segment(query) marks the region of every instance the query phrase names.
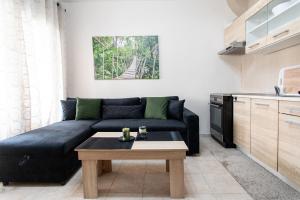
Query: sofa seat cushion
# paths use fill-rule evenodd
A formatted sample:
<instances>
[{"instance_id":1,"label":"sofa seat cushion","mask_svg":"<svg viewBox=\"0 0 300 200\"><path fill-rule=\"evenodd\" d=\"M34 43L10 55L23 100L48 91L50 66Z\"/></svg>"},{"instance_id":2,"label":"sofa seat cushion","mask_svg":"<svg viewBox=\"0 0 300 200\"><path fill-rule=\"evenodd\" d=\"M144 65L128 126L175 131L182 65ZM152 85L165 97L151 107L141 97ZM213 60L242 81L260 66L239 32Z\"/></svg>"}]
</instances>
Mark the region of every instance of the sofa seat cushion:
<instances>
[{"instance_id":1,"label":"sofa seat cushion","mask_svg":"<svg viewBox=\"0 0 300 200\"><path fill-rule=\"evenodd\" d=\"M24 155L47 156L63 156L73 150L77 146L93 134L91 126L98 121L92 120L80 120L78 121L72 120L70 121L64 121L55 123L51 125L30 131L7 139L0 141L0 155Z\"/></svg>"},{"instance_id":2,"label":"sofa seat cushion","mask_svg":"<svg viewBox=\"0 0 300 200\"><path fill-rule=\"evenodd\" d=\"M111 119L107 120L104 120L97 123L91 127L97 131L120 131L123 129L122 128L126 127L130 128L131 131L138 131L138 127L141 126L146 126L148 131L176 131L185 132L186 128L185 124L181 121L175 120L170 120L150 119Z\"/></svg>"}]
</instances>

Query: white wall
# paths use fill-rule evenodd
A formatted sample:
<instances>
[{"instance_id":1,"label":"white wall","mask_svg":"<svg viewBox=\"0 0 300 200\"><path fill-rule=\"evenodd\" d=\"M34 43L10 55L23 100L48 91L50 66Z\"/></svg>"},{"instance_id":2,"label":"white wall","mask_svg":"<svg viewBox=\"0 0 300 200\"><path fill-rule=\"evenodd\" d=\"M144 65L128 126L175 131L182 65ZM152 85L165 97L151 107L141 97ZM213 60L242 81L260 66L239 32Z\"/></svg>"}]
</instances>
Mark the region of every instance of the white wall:
<instances>
[{"instance_id":1,"label":"white wall","mask_svg":"<svg viewBox=\"0 0 300 200\"><path fill-rule=\"evenodd\" d=\"M232 20L234 16L228 8L225 0L98 0L93 1L65 1L62 6L67 9L65 20L67 59L67 90L68 96L91 97L121 97L144 96L158 96L177 95L186 100L186 106L200 116L200 133L209 133L209 92L233 92L240 89L240 66L234 67L229 63L230 58L223 60L216 53L223 48L223 29ZM158 35L160 48L160 80L94 80L92 41L92 36L102 36L126 35Z\"/></svg>"}]
</instances>

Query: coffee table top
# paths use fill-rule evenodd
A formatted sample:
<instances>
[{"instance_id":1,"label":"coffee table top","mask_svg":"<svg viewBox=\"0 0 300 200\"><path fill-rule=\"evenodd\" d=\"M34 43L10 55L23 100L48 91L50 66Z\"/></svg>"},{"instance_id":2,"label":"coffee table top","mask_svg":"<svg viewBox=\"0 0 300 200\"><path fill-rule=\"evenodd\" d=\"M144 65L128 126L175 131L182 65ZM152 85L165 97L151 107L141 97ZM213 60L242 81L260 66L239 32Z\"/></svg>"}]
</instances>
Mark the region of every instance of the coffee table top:
<instances>
[{"instance_id":1,"label":"coffee table top","mask_svg":"<svg viewBox=\"0 0 300 200\"><path fill-rule=\"evenodd\" d=\"M137 141L136 140L128 142L121 142L117 139L122 136L122 132L98 132L81 144L74 150L79 151L105 151L109 150L126 151L159 151L170 150L187 151L188 149L179 132L177 131L160 131L158 132L149 132L146 139ZM130 135L136 137L137 133L132 131Z\"/></svg>"}]
</instances>

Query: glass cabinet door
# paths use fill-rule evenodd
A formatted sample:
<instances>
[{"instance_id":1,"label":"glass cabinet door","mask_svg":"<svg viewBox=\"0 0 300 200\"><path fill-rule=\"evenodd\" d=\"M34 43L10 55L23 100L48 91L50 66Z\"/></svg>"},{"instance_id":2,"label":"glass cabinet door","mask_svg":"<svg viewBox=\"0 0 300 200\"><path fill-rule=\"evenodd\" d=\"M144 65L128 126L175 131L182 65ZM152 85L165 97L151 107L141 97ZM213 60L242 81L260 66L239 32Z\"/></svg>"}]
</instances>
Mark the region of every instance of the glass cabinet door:
<instances>
[{"instance_id":1,"label":"glass cabinet door","mask_svg":"<svg viewBox=\"0 0 300 200\"><path fill-rule=\"evenodd\" d=\"M289 23L292 23L293 21L300 20L300 0L274 0L269 3L268 8L268 32L271 34L277 30L278 29ZM288 30L287 29L286 34L288 34Z\"/></svg>"},{"instance_id":2,"label":"glass cabinet door","mask_svg":"<svg viewBox=\"0 0 300 200\"><path fill-rule=\"evenodd\" d=\"M268 17L268 6L265 6L255 14L249 18L246 22L246 40L247 46L248 46L254 43L260 39L267 36L268 32L268 23L267 25Z\"/></svg>"}]
</instances>

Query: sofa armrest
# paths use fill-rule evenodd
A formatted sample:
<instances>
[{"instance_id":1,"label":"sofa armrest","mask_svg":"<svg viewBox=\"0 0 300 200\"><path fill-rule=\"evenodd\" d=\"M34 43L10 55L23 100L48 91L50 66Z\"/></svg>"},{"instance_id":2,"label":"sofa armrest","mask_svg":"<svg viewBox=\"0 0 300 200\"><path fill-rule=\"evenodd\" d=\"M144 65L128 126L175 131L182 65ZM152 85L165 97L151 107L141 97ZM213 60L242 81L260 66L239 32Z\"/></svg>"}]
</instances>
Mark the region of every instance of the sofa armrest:
<instances>
[{"instance_id":1,"label":"sofa armrest","mask_svg":"<svg viewBox=\"0 0 300 200\"><path fill-rule=\"evenodd\" d=\"M183 122L186 124L187 128L187 140L189 150L188 153L190 155L199 153L199 116L194 113L188 109L186 108L184 108L183 117Z\"/></svg>"}]
</instances>

